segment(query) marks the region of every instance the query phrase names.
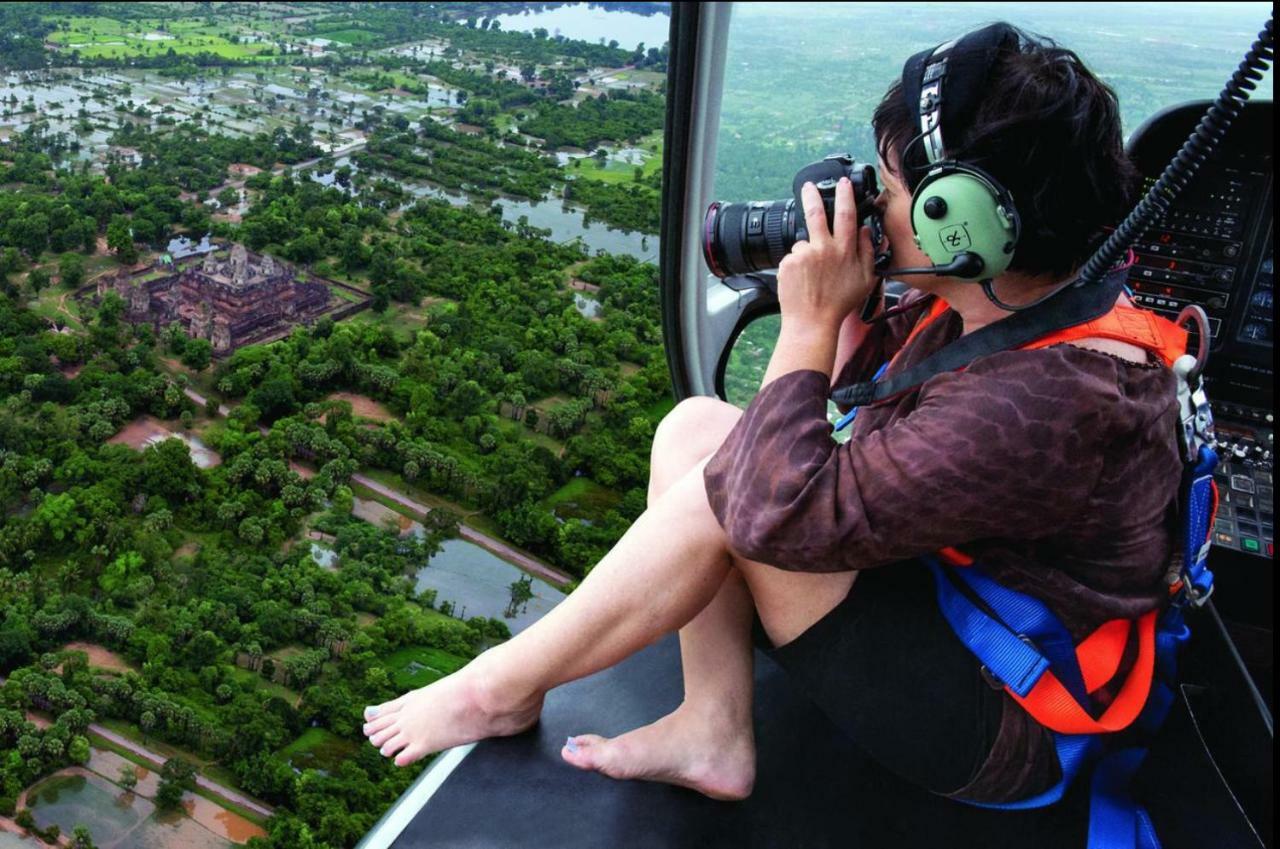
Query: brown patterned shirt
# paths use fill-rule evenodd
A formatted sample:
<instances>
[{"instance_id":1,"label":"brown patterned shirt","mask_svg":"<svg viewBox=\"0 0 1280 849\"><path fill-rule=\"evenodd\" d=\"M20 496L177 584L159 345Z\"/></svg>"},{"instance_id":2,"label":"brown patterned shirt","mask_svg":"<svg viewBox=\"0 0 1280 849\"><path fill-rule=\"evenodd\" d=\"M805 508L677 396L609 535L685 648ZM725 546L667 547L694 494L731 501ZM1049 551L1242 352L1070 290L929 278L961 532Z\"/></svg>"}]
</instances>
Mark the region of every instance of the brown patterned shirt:
<instances>
[{"instance_id":1,"label":"brown patterned shirt","mask_svg":"<svg viewBox=\"0 0 1280 849\"><path fill-rule=\"evenodd\" d=\"M761 390L704 469L708 500L735 553L792 571L830 572L882 566L954 546L973 556L1003 585L1042 599L1079 640L1110 618L1133 618L1159 605L1177 528L1176 495L1181 469L1176 440L1177 413L1174 375L1161 365L1139 365L1102 353L1064 344L1037 350L1002 352L978 358L963 371L937 375L913 392L857 413L848 443L836 444L826 415L829 379L817 370L798 370L777 378ZM972 784L956 795L979 801L1016 800L1055 783L1059 771L1049 734L1007 697L1002 724L990 757ZM881 323L852 355L833 386L869 379L880 363L898 353L922 309ZM891 363L888 376L910 367L961 335L962 318L950 310L919 332Z\"/></svg>"}]
</instances>

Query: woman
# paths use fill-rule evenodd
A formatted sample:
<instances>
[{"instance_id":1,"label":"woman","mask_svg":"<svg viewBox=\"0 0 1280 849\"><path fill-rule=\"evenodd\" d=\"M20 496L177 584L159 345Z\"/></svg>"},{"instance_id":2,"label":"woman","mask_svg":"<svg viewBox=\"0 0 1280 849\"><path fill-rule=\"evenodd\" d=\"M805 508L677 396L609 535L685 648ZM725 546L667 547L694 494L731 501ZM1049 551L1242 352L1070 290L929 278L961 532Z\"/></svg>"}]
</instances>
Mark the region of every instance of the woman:
<instances>
[{"instance_id":1,"label":"woman","mask_svg":"<svg viewBox=\"0 0 1280 849\"><path fill-rule=\"evenodd\" d=\"M876 287L869 230L859 227L851 186L842 181L830 233L817 190L806 184L802 196L812 238L797 243L778 269L782 328L760 392L745 412L712 398L687 398L663 420L654 438L648 508L573 594L535 625L448 678L366 711L365 733L398 766L463 742L524 731L536 722L547 689L604 669L679 628L686 699L666 718L610 740L586 733L568 740L561 756L579 769L682 785L719 800L749 796L756 773L751 711L753 638L834 721L887 767L936 792L989 803L1023 798L1055 784L1061 772L1048 733L984 677L938 613L931 577L914 557L960 545L1002 583L1045 600L1078 639L1108 619L1136 616L1161 604L1163 572L1171 551L1178 474L1173 377L1139 347L1100 339L981 357L962 372L939 375L908 395L861 410L845 445L831 441L825 401L831 387L866 379L887 358L894 375L954 340L1007 315L968 280L922 277L907 302L925 306L940 297L951 309L907 340L919 311L867 326L857 316ZM993 58L979 101L958 120L947 116L947 155L985 168L1011 190L1023 220L1023 239L995 288L1004 303L1027 304L1071 277L1099 241L1102 225L1119 219L1137 180L1122 148L1116 98L1070 52L1020 33ZM897 266L930 265L913 240L910 197L924 167L914 107L896 82L875 113L885 232Z\"/></svg>"}]
</instances>

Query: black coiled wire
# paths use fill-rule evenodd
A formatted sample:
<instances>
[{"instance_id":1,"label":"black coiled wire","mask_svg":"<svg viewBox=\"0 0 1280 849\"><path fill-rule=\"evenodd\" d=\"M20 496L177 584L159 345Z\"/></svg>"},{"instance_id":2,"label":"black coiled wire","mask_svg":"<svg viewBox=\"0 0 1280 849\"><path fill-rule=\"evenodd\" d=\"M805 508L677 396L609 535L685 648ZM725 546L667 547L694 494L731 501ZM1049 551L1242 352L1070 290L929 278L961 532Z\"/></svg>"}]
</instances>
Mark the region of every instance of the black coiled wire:
<instances>
[{"instance_id":1,"label":"black coiled wire","mask_svg":"<svg viewBox=\"0 0 1280 849\"><path fill-rule=\"evenodd\" d=\"M1217 99L1210 107L1181 149L1146 195L1106 241L1084 265L1075 284L1084 285L1098 282L1146 230L1165 216L1171 204L1185 188L1224 137L1228 128L1239 114L1273 59L1273 19L1269 19L1264 28Z\"/></svg>"}]
</instances>

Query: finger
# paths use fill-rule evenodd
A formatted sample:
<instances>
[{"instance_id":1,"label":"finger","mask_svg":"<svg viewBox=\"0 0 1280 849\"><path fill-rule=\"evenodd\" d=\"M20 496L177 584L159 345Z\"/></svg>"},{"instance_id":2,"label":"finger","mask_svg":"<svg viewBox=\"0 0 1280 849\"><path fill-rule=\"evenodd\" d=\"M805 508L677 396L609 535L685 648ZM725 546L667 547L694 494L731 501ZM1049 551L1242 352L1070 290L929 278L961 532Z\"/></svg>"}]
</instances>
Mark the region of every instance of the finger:
<instances>
[{"instance_id":1,"label":"finger","mask_svg":"<svg viewBox=\"0 0 1280 849\"><path fill-rule=\"evenodd\" d=\"M860 228L859 235L859 253L858 258L861 263L868 274L874 273L874 266L875 262L873 240L871 227L865 225Z\"/></svg>"},{"instance_id":2,"label":"finger","mask_svg":"<svg viewBox=\"0 0 1280 849\"><path fill-rule=\"evenodd\" d=\"M837 184L835 192L835 200L833 237L838 245L855 245L855 238L858 234L856 202L853 191L851 181L846 177L842 177Z\"/></svg>"},{"instance_id":3,"label":"finger","mask_svg":"<svg viewBox=\"0 0 1280 849\"><path fill-rule=\"evenodd\" d=\"M810 242L817 246L822 246L829 242L831 238L828 226L827 217L820 193L812 182L806 182L802 188L802 198L804 209L806 227Z\"/></svg>"}]
</instances>

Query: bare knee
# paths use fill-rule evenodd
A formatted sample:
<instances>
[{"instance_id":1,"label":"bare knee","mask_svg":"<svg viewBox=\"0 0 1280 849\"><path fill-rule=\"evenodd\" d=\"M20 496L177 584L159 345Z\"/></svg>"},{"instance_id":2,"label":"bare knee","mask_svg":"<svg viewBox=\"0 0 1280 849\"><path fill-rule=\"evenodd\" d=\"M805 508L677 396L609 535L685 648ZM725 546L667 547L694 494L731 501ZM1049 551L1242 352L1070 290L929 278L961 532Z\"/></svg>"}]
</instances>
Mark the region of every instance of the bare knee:
<instances>
[{"instance_id":1,"label":"bare knee","mask_svg":"<svg viewBox=\"0 0 1280 849\"><path fill-rule=\"evenodd\" d=\"M652 450L652 460L657 462L675 457L690 458L695 461L715 451L744 412L739 408L711 396L691 396L678 403L662 420L655 431Z\"/></svg>"},{"instance_id":2,"label":"bare knee","mask_svg":"<svg viewBox=\"0 0 1280 849\"><path fill-rule=\"evenodd\" d=\"M784 570L731 553L731 563L746 581L763 628L774 646L780 647L792 641L832 610L849 594L859 573L855 571L820 573Z\"/></svg>"},{"instance_id":3,"label":"bare knee","mask_svg":"<svg viewBox=\"0 0 1280 849\"><path fill-rule=\"evenodd\" d=\"M677 480L718 448L742 414L740 409L717 399L704 396L693 396L682 401L668 413L658 425L653 439L650 465L649 498L650 504Z\"/></svg>"}]
</instances>

